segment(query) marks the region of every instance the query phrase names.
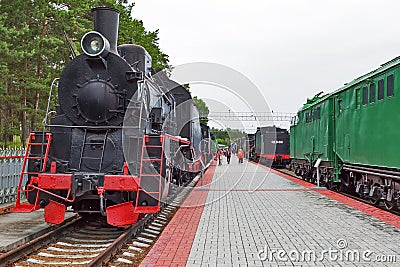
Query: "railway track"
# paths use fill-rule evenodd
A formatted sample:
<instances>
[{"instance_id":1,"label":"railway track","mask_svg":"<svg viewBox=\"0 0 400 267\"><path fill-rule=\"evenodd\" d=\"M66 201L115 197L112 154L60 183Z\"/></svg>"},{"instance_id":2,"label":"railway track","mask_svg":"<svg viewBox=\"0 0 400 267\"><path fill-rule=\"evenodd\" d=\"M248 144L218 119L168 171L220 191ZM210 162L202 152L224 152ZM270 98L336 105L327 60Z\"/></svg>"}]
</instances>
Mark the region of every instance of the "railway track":
<instances>
[{"instance_id":1,"label":"railway track","mask_svg":"<svg viewBox=\"0 0 400 267\"><path fill-rule=\"evenodd\" d=\"M379 203L377 204L373 204L368 200L351 194L335 190L330 190L339 193L348 197L354 199L358 201L369 205L389 212L396 215L400 216L400 210L388 209L383 205ZM301 177L294 174L293 172L286 169L279 169L273 168L275 171L283 173L291 176L298 179L314 184L317 184L306 180L305 180Z\"/></svg>"},{"instance_id":2,"label":"railway track","mask_svg":"<svg viewBox=\"0 0 400 267\"><path fill-rule=\"evenodd\" d=\"M104 222L98 221L87 222L84 218L78 216L56 229L0 256L0 266L118 266L137 266L142 261L158 238L173 216L199 179L199 175L184 187L180 187L176 193L170 196L162 206L160 212L156 214L148 214L135 225L125 229L107 226Z\"/></svg>"}]
</instances>

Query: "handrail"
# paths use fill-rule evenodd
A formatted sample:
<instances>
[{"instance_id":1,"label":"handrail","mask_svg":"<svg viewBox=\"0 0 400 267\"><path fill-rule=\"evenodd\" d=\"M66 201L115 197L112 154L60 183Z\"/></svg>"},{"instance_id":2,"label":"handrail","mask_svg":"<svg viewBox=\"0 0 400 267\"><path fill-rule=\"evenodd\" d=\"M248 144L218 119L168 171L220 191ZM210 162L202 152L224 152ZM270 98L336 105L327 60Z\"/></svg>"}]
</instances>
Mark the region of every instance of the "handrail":
<instances>
[{"instance_id":1,"label":"handrail","mask_svg":"<svg viewBox=\"0 0 400 267\"><path fill-rule=\"evenodd\" d=\"M47 125L47 121L49 113L50 106L52 94L54 84L60 80L60 78L55 78L52 82L50 89L48 100L46 111L45 120L44 118L43 125L43 129L45 129ZM43 131L44 133L44 130Z\"/></svg>"}]
</instances>

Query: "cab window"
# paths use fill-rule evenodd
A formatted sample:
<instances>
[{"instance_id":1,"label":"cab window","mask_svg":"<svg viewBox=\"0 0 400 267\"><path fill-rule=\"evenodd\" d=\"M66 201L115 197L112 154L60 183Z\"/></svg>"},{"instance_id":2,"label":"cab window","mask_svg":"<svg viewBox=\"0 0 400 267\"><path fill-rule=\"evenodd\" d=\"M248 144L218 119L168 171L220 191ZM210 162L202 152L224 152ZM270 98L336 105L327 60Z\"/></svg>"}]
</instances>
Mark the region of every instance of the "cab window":
<instances>
[{"instance_id":1,"label":"cab window","mask_svg":"<svg viewBox=\"0 0 400 267\"><path fill-rule=\"evenodd\" d=\"M370 96L369 101L370 103L374 103L375 101L376 92L376 88L375 83L371 83L369 88L370 90Z\"/></svg>"},{"instance_id":2,"label":"cab window","mask_svg":"<svg viewBox=\"0 0 400 267\"><path fill-rule=\"evenodd\" d=\"M368 87L366 86L362 88L362 105L366 105L368 102Z\"/></svg>"},{"instance_id":3,"label":"cab window","mask_svg":"<svg viewBox=\"0 0 400 267\"><path fill-rule=\"evenodd\" d=\"M392 74L387 77L387 97L392 97L394 94L394 75Z\"/></svg>"},{"instance_id":4,"label":"cab window","mask_svg":"<svg viewBox=\"0 0 400 267\"><path fill-rule=\"evenodd\" d=\"M378 100L383 100L384 98L384 80L382 79L378 81Z\"/></svg>"}]
</instances>

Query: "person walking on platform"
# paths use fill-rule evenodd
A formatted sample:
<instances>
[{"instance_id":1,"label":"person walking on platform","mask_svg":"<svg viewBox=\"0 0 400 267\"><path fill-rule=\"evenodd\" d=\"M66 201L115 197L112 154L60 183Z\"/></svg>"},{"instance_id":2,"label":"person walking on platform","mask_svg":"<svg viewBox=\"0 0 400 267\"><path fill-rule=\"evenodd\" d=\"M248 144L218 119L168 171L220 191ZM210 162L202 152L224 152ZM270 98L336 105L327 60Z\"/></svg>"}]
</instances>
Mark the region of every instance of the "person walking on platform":
<instances>
[{"instance_id":1,"label":"person walking on platform","mask_svg":"<svg viewBox=\"0 0 400 267\"><path fill-rule=\"evenodd\" d=\"M229 164L230 163L231 155L231 151L229 147L227 150L226 158L227 156L227 163Z\"/></svg>"},{"instance_id":2,"label":"person walking on platform","mask_svg":"<svg viewBox=\"0 0 400 267\"><path fill-rule=\"evenodd\" d=\"M218 165L222 165L222 154L223 154L221 149L219 149L217 153L218 161Z\"/></svg>"},{"instance_id":3,"label":"person walking on platform","mask_svg":"<svg viewBox=\"0 0 400 267\"><path fill-rule=\"evenodd\" d=\"M238 160L239 158L239 163L243 163L244 153L242 149L239 149L238 153L237 154Z\"/></svg>"}]
</instances>

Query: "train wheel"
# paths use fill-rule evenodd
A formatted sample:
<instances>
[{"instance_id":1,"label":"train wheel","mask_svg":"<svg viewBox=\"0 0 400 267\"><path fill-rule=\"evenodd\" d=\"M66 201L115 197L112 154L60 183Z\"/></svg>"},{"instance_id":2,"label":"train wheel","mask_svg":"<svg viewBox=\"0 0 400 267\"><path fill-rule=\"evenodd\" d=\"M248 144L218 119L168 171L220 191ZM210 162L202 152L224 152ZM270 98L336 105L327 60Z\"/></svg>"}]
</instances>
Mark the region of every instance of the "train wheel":
<instances>
[{"instance_id":1,"label":"train wheel","mask_svg":"<svg viewBox=\"0 0 400 267\"><path fill-rule=\"evenodd\" d=\"M369 202L373 205L378 205L380 203L381 199L377 197L371 197L370 199L369 197Z\"/></svg>"},{"instance_id":2,"label":"train wheel","mask_svg":"<svg viewBox=\"0 0 400 267\"><path fill-rule=\"evenodd\" d=\"M305 172L303 168L302 167L299 171L299 175L301 178L301 179L305 180L305 175L304 177L305 173Z\"/></svg>"},{"instance_id":3,"label":"train wheel","mask_svg":"<svg viewBox=\"0 0 400 267\"><path fill-rule=\"evenodd\" d=\"M326 188L330 190L332 189L332 182L333 181L329 180L329 177L328 180L325 184Z\"/></svg>"},{"instance_id":4,"label":"train wheel","mask_svg":"<svg viewBox=\"0 0 400 267\"><path fill-rule=\"evenodd\" d=\"M391 210L396 210L397 208L397 207L394 201L393 200L391 201L386 200L385 199L384 204L386 208L386 209Z\"/></svg>"},{"instance_id":5,"label":"train wheel","mask_svg":"<svg viewBox=\"0 0 400 267\"><path fill-rule=\"evenodd\" d=\"M326 184L327 189L337 192L339 191L339 186L334 182L333 182L330 178Z\"/></svg>"},{"instance_id":6,"label":"train wheel","mask_svg":"<svg viewBox=\"0 0 400 267\"><path fill-rule=\"evenodd\" d=\"M326 186L326 175L324 174L320 174L320 186Z\"/></svg>"},{"instance_id":7,"label":"train wheel","mask_svg":"<svg viewBox=\"0 0 400 267\"><path fill-rule=\"evenodd\" d=\"M312 175L312 179L311 177L310 182L316 184L317 182L317 171L315 170L313 170Z\"/></svg>"},{"instance_id":8,"label":"train wheel","mask_svg":"<svg viewBox=\"0 0 400 267\"><path fill-rule=\"evenodd\" d=\"M369 202L374 205L378 205L380 203L382 195L380 187L378 184L374 184L371 189L369 195Z\"/></svg>"},{"instance_id":9,"label":"train wheel","mask_svg":"<svg viewBox=\"0 0 400 267\"><path fill-rule=\"evenodd\" d=\"M347 193L348 193L354 196L356 195L356 188L354 184L352 183L350 183L347 188Z\"/></svg>"},{"instance_id":10,"label":"train wheel","mask_svg":"<svg viewBox=\"0 0 400 267\"><path fill-rule=\"evenodd\" d=\"M346 185L342 182L339 187L339 192L346 193L348 192L348 189Z\"/></svg>"}]
</instances>

